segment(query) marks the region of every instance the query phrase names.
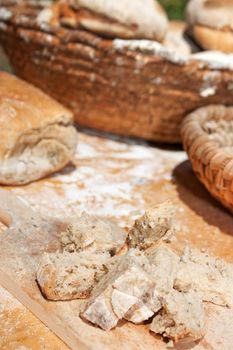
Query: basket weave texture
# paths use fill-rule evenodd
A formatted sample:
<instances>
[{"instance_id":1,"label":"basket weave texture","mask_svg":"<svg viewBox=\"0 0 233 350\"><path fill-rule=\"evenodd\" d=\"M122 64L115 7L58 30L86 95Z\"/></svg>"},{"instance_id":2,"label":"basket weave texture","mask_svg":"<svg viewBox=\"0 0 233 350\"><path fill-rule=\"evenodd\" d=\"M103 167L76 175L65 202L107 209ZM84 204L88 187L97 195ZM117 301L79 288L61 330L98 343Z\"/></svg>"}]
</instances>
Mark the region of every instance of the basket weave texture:
<instances>
[{"instance_id":1,"label":"basket weave texture","mask_svg":"<svg viewBox=\"0 0 233 350\"><path fill-rule=\"evenodd\" d=\"M211 104L220 104L228 105L232 104L233 92L232 86L233 74L233 69L222 68L215 62L214 66L209 65L203 61L181 56L176 51L167 51L164 47L153 41L137 40L128 41L135 48L124 46L125 40L119 40L124 43L122 48L116 47L116 40L105 38L79 27L75 28L69 27L72 18L67 18L57 26L52 24L42 26L38 24L37 17L42 7L42 1L25 1L1 0L0 5L4 2L4 11L8 10L10 14L9 18L0 18L0 41L9 57L12 65L17 75L35 85L73 111L77 123L82 126L125 136L132 136L160 142L168 142L173 143L180 142L180 126L186 115L197 108ZM75 13L74 16L78 17L80 13Z\"/></svg>"},{"instance_id":2,"label":"basket weave texture","mask_svg":"<svg viewBox=\"0 0 233 350\"><path fill-rule=\"evenodd\" d=\"M190 114L184 121L181 129L181 133L184 147L187 152L194 171L197 176L211 194L233 213L233 107L226 107L219 105L212 105L198 109Z\"/></svg>"}]
</instances>

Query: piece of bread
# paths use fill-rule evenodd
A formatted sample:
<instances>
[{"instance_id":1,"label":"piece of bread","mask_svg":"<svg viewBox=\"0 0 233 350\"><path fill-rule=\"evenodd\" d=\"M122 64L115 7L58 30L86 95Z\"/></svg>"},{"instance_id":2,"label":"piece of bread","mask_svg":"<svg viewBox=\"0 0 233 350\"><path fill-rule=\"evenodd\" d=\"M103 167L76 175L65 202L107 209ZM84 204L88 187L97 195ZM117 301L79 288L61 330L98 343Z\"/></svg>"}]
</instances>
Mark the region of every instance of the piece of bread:
<instances>
[{"instance_id":1,"label":"piece of bread","mask_svg":"<svg viewBox=\"0 0 233 350\"><path fill-rule=\"evenodd\" d=\"M229 53L233 51L233 0L192 0L188 3L187 10L187 20L189 24L191 34L192 34L198 44L203 48L207 50L218 50Z\"/></svg>"},{"instance_id":2,"label":"piece of bread","mask_svg":"<svg viewBox=\"0 0 233 350\"><path fill-rule=\"evenodd\" d=\"M193 53L200 51L200 49L196 44L188 35L186 32L187 28L187 24L185 22L179 21L170 21L167 33L162 43L164 47L165 47L174 51L185 55L189 55Z\"/></svg>"},{"instance_id":3,"label":"piece of bread","mask_svg":"<svg viewBox=\"0 0 233 350\"><path fill-rule=\"evenodd\" d=\"M76 0L63 0L58 2L49 9L42 10L38 17L38 23L44 25L49 23L54 25L60 21L64 24L76 28L81 28L105 37L116 38L128 38L126 39L141 38L152 39L162 41L166 33L168 24L166 13L157 1L153 0L136 0L132 1L126 0Z\"/></svg>"},{"instance_id":4,"label":"piece of bread","mask_svg":"<svg viewBox=\"0 0 233 350\"><path fill-rule=\"evenodd\" d=\"M72 125L72 114L68 110L33 86L13 76L0 71L0 119L1 123L0 134L0 183L8 185L21 185L41 178L64 167L74 156L77 143L77 133L75 129Z\"/></svg>"},{"instance_id":5,"label":"piece of bread","mask_svg":"<svg viewBox=\"0 0 233 350\"><path fill-rule=\"evenodd\" d=\"M130 249L127 254L115 258L115 262L109 270L100 280L92 291L90 299L87 302L81 315L85 319L105 330L109 330L115 327L120 319L125 319L137 324L147 320L155 315L152 323L150 329L154 332L177 341L184 337L190 341L195 341L203 336L205 323L203 306L201 296L195 291L191 289L184 292L176 291L173 286L179 264L179 256L163 244L161 244L146 251L140 251L136 249Z\"/></svg>"},{"instance_id":6,"label":"piece of bread","mask_svg":"<svg viewBox=\"0 0 233 350\"><path fill-rule=\"evenodd\" d=\"M106 219L102 219L86 214L84 211L80 217L71 219L71 222L66 231L61 233L60 237L60 241L63 251L56 253L45 253L41 259L37 273L37 280L41 290L48 300L70 300L80 298L87 298L95 285L106 272L114 267L117 261L117 257L111 257L120 251L122 255L122 250L125 244L126 236L125 232L110 220Z\"/></svg>"},{"instance_id":7,"label":"piece of bread","mask_svg":"<svg viewBox=\"0 0 233 350\"><path fill-rule=\"evenodd\" d=\"M205 325L204 310L202 301L198 294L194 292L181 293L173 289L164 299L163 304L163 308L154 318L150 326L150 330L157 334L161 334L165 337L169 338L176 342L180 339L186 337L186 342L190 341L191 342L195 341L203 337L204 333Z\"/></svg>"},{"instance_id":8,"label":"piece of bread","mask_svg":"<svg viewBox=\"0 0 233 350\"><path fill-rule=\"evenodd\" d=\"M170 201L167 201L150 209L146 211L144 215L136 220L133 226L128 233L127 242L130 248L147 249L152 246L156 244L161 240L165 241L169 241L175 233L174 220L175 212L175 208Z\"/></svg>"},{"instance_id":9,"label":"piece of bread","mask_svg":"<svg viewBox=\"0 0 233 350\"><path fill-rule=\"evenodd\" d=\"M60 237L60 241L63 249L68 252L93 251L101 252L102 251L108 252L112 255L114 255L124 247L126 236L125 232L120 227L110 220L105 218L99 218L95 216L83 212L80 217L73 217L69 225L65 231L61 233Z\"/></svg>"},{"instance_id":10,"label":"piece of bread","mask_svg":"<svg viewBox=\"0 0 233 350\"><path fill-rule=\"evenodd\" d=\"M50 300L71 300L75 299L86 298L90 296L90 293L94 286L99 280L108 270L107 264L110 263L110 255L107 253L91 253L89 252L73 253L62 252L64 253L45 253L42 257L37 272L37 281L44 296Z\"/></svg>"},{"instance_id":11,"label":"piece of bread","mask_svg":"<svg viewBox=\"0 0 233 350\"><path fill-rule=\"evenodd\" d=\"M177 275L179 266L180 258L174 251L172 251L168 245L161 242L159 245L151 247L144 252L149 262L147 270L148 273L156 283L156 286L162 297L169 292L173 288L175 279Z\"/></svg>"},{"instance_id":12,"label":"piece of bread","mask_svg":"<svg viewBox=\"0 0 233 350\"><path fill-rule=\"evenodd\" d=\"M161 301L156 289L156 284L143 268L149 265L148 261L144 255L140 251L132 249L126 254L116 258L117 262L103 277L93 290L90 298L85 306L84 311L80 314L83 318L97 325L104 330L109 330L115 327L120 319L124 318L134 323L140 323L148 319L161 308Z\"/></svg>"},{"instance_id":13,"label":"piece of bread","mask_svg":"<svg viewBox=\"0 0 233 350\"><path fill-rule=\"evenodd\" d=\"M232 264L224 262L224 261L211 256L206 252L202 252L197 249L187 247L184 252L179 264L175 280L174 287L180 291L194 290L198 292L204 301L208 301L220 305L233 307L233 268Z\"/></svg>"}]
</instances>

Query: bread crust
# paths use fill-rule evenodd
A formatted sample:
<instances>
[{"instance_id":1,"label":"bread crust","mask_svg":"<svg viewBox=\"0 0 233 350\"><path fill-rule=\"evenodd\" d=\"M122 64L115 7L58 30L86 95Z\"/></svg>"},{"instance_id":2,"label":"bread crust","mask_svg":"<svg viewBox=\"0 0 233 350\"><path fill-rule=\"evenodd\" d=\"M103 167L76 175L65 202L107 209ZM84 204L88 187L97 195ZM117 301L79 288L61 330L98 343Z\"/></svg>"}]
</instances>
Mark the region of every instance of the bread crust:
<instances>
[{"instance_id":1,"label":"bread crust","mask_svg":"<svg viewBox=\"0 0 233 350\"><path fill-rule=\"evenodd\" d=\"M127 237L127 243L130 248L136 248L141 250L145 250L156 245L161 241L170 241L176 232L175 227L175 206L173 206L172 202L168 200L147 210L144 215L135 220L135 222L133 226L130 230Z\"/></svg>"},{"instance_id":2,"label":"bread crust","mask_svg":"<svg viewBox=\"0 0 233 350\"><path fill-rule=\"evenodd\" d=\"M62 22L71 27L81 28L105 37L133 39L138 38L152 39L162 41L167 31L168 24L168 20L165 12L159 3L154 0L134 0L133 2L125 0L94 0L67 0L65 1L60 1L56 4L51 6L50 9L46 9L39 14L38 18L39 24Z\"/></svg>"},{"instance_id":3,"label":"bread crust","mask_svg":"<svg viewBox=\"0 0 233 350\"><path fill-rule=\"evenodd\" d=\"M110 261L110 255L106 253L87 253L83 252L79 253L66 253L51 253L49 254L45 253L42 257L37 272L37 281L42 293L47 299L56 301L60 300L61 301L88 298L94 286L99 280L108 270L107 265Z\"/></svg>"},{"instance_id":4,"label":"bread crust","mask_svg":"<svg viewBox=\"0 0 233 350\"><path fill-rule=\"evenodd\" d=\"M190 30L193 36L197 42L203 49L210 50L219 50L228 53L233 52L233 0L193 0L188 3L187 9L187 20L189 24Z\"/></svg>"},{"instance_id":5,"label":"bread crust","mask_svg":"<svg viewBox=\"0 0 233 350\"><path fill-rule=\"evenodd\" d=\"M82 251L99 252L105 252L109 253L113 256L122 254L126 249L125 245L126 235L123 229L121 228L110 219L102 218L96 216L90 215L85 212L83 212L80 217L75 217L71 218L70 223L64 232L62 232L60 236L60 240L63 250L67 252L78 252Z\"/></svg>"},{"instance_id":6,"label":"bread crust","mask_svg":"<svg viewBox=\"0 0 233 350\"><path fill-rule=\"evenodd\" d=\"M0 120L1 124L0 135L1 142L0 153L0 183L8 185L18 185L27 183L36 180L62 168L73 158L77 143L77 133L75 129L72 125L72 113L57 102L33 86L13 76L0 71Z\"/></svg>"},{"instance_id":7,"label":"bread crust","mask_svg":"<svg viewBox=\"0 0 233 350\"><path fill-rule=\"evenodd\" d=\"M186 12L187 18L189 25L193 26L197 24L208 27L222 30L226 29L233 32L233 0L191 0L188 4Z\"/></svg>"},{"instance_id":8,"label":"bread crust","mask_svg":"<svg viewBox=\"0 0 233 350\"><path fill-rule=\"evenodd\" d=\"M166 48L170 49L185 55L189 55L196 52L200 51L200 49L192 39L186 32L187 28L187 24L185 22L181 21L170 21L168 31L162 43Z\"/></svg>"},{"instance_id":9,"label":"bread crust","mask_svg":"<svg viewBox=\"0 0 233 350\"><path fill-rule=\"evenodd\" d=\"M217 50L222 51L228 53L232 53L233 51L233 31L225 31L212 28L206 27L200 25L196 25L192 28L192 32L195 39L202 48L208 50Z\"/></svg>"}]
</instances>

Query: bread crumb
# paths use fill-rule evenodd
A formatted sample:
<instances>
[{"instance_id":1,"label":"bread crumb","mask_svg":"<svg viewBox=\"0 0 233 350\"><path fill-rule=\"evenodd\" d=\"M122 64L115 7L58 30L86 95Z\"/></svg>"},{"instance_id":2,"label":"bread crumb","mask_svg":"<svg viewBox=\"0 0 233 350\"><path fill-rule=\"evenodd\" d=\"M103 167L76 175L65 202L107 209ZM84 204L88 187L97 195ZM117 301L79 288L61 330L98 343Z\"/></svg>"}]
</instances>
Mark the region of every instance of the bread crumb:
<instances>
[{"instance_id":1,"label":"bread crumb","mask_svg":"<svg viewBox=\"0 0 233 350\"><path fill-rule=\"evenodd\" d=\"M155 316L150 326L150 330L158 334L162 334L162 335L171 339L176 342L180 339L186 337L186 340L194 341L199 339L203 337L204 333L205 322L204 317L204 311L202 301L199 295L193 292L182 293L175 290L172 290L166 297L164 300L163 308L161 312Z\"/></svg>"},{"instance_id":2,"label":"bread crumb","mask_svg":"<svg viewBox=\"0 0 233 350\"><path fill-rule=\"evenodd\" d=\"M91 291L94 286L107 271L107 267L111 256L107 253L96 253L90 252L70 253L64 252L62 253L52 253L48 254L46 253L42 256L37 273L37 281L43 294L50 300L70 300L80 298L85 298L89 297Z\"/></svg>"},{"instance_id":3,"label":"bread crumb","mask_svg":"<svg viewBox=\"0 0 233 350\"><path fill-rule=\"evenodd\" d=\"M156 286L160 293L165 294L173 288L174 283L177 273L180 259L179 256L164 244L161 243L159 246L153 247L149 249L145 252L147 257L149 261L148 269L147 271L156 283Z\"/></svg>"},{"instance_id":4,"label":"bread crumb","mask_svg":"<svg viewBox=\"0 0 233 350\"><path fill-rule=\"evenodd\" d=\"M66 231L61 233L60 240L63 249L68 252L91 251L104 251L108 252L112 255L115 255L117 251L121 249L125 243L126 235L123 229L122 229L110 220L106 219L101 219L83 212L81 216L77 218L72 218L70 224L67 228Z\"/></svg>"},{"instance_id":5,"label":"bread crumb","mask_svg":"<svg viewBox=\"0 0 233 350\"><path fill-rule=\"evenodd\" d=\"M133 227L129 232L127 240L129 247L134 248L138 248L141 250L147 249L155 244L161 240L166 241L170 241L172 236L175 234L174 221L175 212L175 208L169 200L163 203L148 210L143 216L136 220Z\"/></svg>"},{"instance_id":6,"label":"bread crumb","mask_svg":"<svg viewBox=\"0 0 233 350\"><path fill-rule=\"evenodd\" d=\"M161 308L161 301L156 289L156 284L146 272L143 267L148 266L148 260L138 250L132 249L126 254L117 258L119 260L116 264L100 281L92 291L91 297L88 301L82 316L87 320L97 325L103 329L107 330L111 329L117 325L118 320L124 318L132 322L139 323L149 318Z\"/></svg>"},{"instance_id":7,"label":"bread crumb","mask_svg":"<svg viewBox=\"0 0 233 350\"><path fill-rule=\"evenodd\" d=\"M214 257L212 257L205 251L200 251L195 248L186 247L180 261L178 271L175 282L175 288L181 291L185 291L190 289L198 291L204 301L208 301L223 306L233 306L233 272L232 265Z\"/></svg>"}]
</instances>

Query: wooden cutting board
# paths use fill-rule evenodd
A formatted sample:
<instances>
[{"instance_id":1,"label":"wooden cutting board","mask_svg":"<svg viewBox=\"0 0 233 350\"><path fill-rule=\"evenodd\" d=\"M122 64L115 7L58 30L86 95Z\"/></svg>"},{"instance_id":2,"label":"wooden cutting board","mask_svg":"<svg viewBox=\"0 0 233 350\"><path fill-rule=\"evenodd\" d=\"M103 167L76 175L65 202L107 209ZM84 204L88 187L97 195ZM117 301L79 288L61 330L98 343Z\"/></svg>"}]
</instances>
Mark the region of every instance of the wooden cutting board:
<instances>
[{"instance_id":1,"label":"wooden cutting board","mask_svg":"<svg viewBox=\"0 0 233 350\"><path fill-rule=\"evenodd\" d=\"M13 232L14 236L8 238L4 229L1 234L1 244L6 249L0 249L1 266L26 293L52 315L58 318L65 327L88 349L166 349L167 347L160 337L149 334L146 326L137 326L124 322L113 331L105 332L84 322L78 317L79 301L58 303L47 302L42 298L34 280L37 257L40 251L55 249L56 235L60 228L55 219L66 221L70 215L79 214L84 210L97 215L112 217L123 226L130 225L136 217L142 214L147 207L169 198L174 200L178 208L178 222L180 229L175 245L182 248L187 242L201 248L208 248L212 253L229 261L233 261L232 245L233 241L233 217L214 201L194 176L183 152L179 151L167 151L144 144L129 144L82 134L76 156L76 167L67 167L59 174L32 184L22 187L4 189L12 194L20 196L20 203L36 216L40 213L42 220L39 227L44 229L32 228L31 216L23 215L17 207L9 206L7 199L1 202L12 215L13 222L24 222L22 234L17 230ZM0 327L0 349L66 349L66 347L28 311L7 292L1 288ZM205 338L199 344L190 344L188 348L199 350L232 350L233 346L232 334L233 314L232 310L206 304L207 329ZM178 345L177 349L183 349L184 345ZM15 275L10 274L15 270Z\"/></svg>"}]
</instances>

